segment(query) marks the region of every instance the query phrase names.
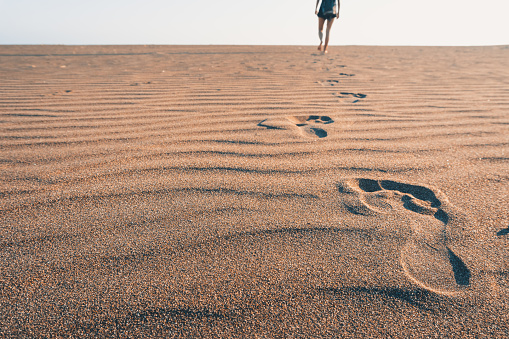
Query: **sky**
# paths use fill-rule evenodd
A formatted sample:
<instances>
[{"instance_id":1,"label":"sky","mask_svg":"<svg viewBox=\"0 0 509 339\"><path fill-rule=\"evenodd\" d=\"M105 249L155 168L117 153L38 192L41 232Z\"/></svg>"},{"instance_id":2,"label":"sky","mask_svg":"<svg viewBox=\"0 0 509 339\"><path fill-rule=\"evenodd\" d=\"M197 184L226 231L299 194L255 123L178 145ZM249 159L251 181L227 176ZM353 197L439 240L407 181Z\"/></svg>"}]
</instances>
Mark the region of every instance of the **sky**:
<instances>
[{"instance_id":1,"label":"sky","mask_svg":"<svg viewBox=\"0 0 509 339\"><path fill-rule=\"evenodd\" d=\"M314 12L317 0L96 0L0 0L0 44L56 44L79 45L127 44L200 45L313 45L318 43L318 20ZM488 45L509 45L509 0L341 0L340 20L333 23L330 45L364 45L457 46Z\"/></svg>"}]
</instances>

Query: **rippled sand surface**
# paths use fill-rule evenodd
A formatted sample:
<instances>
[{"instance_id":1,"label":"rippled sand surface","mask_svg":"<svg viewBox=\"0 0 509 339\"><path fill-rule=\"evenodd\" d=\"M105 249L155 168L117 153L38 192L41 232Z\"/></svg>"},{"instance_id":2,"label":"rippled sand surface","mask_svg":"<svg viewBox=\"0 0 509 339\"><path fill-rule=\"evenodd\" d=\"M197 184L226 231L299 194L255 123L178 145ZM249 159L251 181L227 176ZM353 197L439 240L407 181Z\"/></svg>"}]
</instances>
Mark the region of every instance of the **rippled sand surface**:
<instances>
[{"instance_id":1,"label":"rippled sand surface","mask_svg":"<svg viewBox=\"0 0 509 339\"><path fill-rule=\"evenodd\" d=\"M11 337L372 337L483 337L502 338L509 332L509 47L332 47L328 55L321 55L312 47L250 46L0 46L0 336Z\"/></svg>"}]
</instances>

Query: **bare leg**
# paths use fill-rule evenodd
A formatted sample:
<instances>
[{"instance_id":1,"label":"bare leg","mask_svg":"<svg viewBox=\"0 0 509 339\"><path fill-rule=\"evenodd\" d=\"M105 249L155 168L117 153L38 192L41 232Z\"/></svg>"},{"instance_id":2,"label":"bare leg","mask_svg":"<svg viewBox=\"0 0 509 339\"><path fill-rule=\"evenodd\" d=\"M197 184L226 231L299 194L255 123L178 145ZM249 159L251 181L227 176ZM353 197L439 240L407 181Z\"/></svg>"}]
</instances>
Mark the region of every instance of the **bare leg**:
<instances>
[{"instance_id":1,"label":"bare leg","mask_svg":"<svg viewBox=\"0 0 509 339\"><path fill-rule=\"evenodd\" d=\"M327 24L326 33L324 49L324 53L327 53L327 49L329 41L330 33L331 28L335 18L334 18L327 20Z\"/></svg>"},{"instance_id":2,"label":"bare leg","mask_svg":"<svg viewBox=\"0 0 509 339\"><path fill-rule=\"evenodd\" d=\"M320 41L320 45L318 46L318 50L320 51L322 50L323 36L323 31L325 20L325 19L319 17L319 25L318 30Z\"/></svg>"}]
</instances>

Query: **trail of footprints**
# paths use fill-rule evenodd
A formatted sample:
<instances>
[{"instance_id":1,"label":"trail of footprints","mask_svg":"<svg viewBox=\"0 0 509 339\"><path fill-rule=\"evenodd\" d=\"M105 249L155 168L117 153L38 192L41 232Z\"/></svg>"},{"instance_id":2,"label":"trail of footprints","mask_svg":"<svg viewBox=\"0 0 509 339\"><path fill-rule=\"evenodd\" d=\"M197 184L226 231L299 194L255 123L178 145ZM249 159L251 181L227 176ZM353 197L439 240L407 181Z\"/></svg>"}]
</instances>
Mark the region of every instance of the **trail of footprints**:
<instances>
[{"instance_id":1,"label":"trail of footprints","mask_svg":"<svg viewBox=\"0 0 509 339\"><path fill-rule=\"evenodd\" d=\"M470 270L448 245L448 229L457 226L450 223L454 219L457 223L458 218L452 218L447 211L454 211L446 196L439 191L425 187L388 180L376 180L364 178L357 178L338 183L338 189L343 199L344 206L352 213L360 215L386 214L403 211L410 213L415 213L421 217L411 218L416 221L411 223L412 235L401 251L401 264L404 272L412 281L422 287L435 292L450 295L459 293L470 285L471 275ZM334 123L333 119L327 116L311 115L307 116L292 116L265 119L257 125L269 129L298 129L303 136L318 138L324 138L328 135L323 125ZM355 103L367 97L367 94L346 92L332 93L343 102ZM335 86L339 84L339 80L328 80L324 82L318 82L323 86ZM354 74L340 73L344 76L354 76Z\"/></svg>"},{"instance_id":2,"label":"trail of footprints","mask_svg":"<svg viewBox=\"0 0 509 339\"><path fill-rule=\"evenodd\" d=\"M453 251L448 245L448 230L457 226L453 224L462 219L445 211L454 211L446 196L438 190L434 191L426 187L387 180L377 180L361 178L346 180L338 184L338 190L343 196L343 202L346 208L352 213L361 215L386 214L393 212L404 211L418 214L422 217L413 216L412 219L416 222L411 223L412 235L402 250L401 255L401 264L406 275L414 282L422 287L435 292L445 294L457 294L470 285L471 273L467 266Z\"/></svg>"},{"instance_id":3,"label":"trail of footprints","mask_svg":"<svg viewBox=\"0 0 509 339\"><path fill-rule=\"evenodd\" d=\"M314 139L320 139L328 136L328 132L323 127L322 125L334 123L333 119L327 116L307 115L303 116L294 116L269 118L262 121L257 125L260 127L264 127L268 129L273 129L286 130L295 129L299 131L302 136ZM356 103L368 96L361 93L340 92L331 94L339 98L341 102ZM339 80L330 79L325 82L317 82L323 86L327 85L332 86L339 84ZM339 73L340 76L355 76L355 74Z\"/></svg>"}]
</instances>

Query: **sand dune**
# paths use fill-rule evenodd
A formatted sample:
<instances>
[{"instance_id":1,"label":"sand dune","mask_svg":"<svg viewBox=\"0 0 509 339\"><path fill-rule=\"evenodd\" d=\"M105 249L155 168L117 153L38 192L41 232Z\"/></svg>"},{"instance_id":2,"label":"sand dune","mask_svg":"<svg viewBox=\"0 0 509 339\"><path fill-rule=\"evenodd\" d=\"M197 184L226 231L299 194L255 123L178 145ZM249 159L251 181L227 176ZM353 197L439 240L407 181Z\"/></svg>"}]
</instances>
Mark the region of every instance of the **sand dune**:
<instances>
[{"instance_id":1,"label":"sand dune","mask_svg":"<svg viewBox=\"0 0 509 339\"><path fill-rule=\"evenodd\" d=\"M355 337L483 337L502 338L509 332L509 165L509 48L504 47L334 47L324 57L311 47L247 46L0 46L0 165L2 169L0 203L0 336L11 337Z\"/></svg>"}]
</instances>

